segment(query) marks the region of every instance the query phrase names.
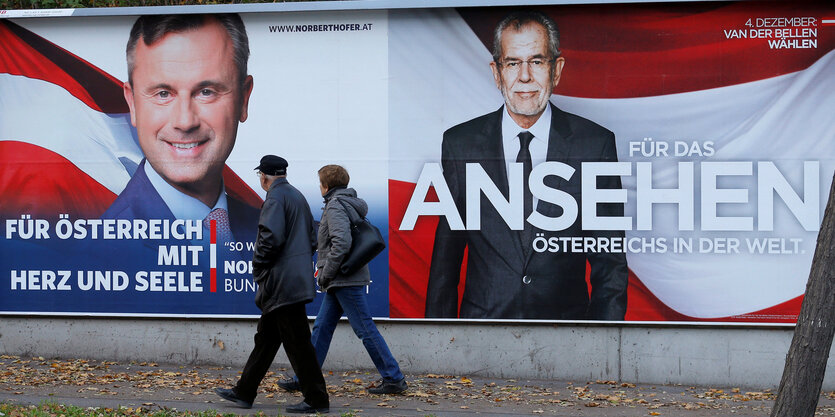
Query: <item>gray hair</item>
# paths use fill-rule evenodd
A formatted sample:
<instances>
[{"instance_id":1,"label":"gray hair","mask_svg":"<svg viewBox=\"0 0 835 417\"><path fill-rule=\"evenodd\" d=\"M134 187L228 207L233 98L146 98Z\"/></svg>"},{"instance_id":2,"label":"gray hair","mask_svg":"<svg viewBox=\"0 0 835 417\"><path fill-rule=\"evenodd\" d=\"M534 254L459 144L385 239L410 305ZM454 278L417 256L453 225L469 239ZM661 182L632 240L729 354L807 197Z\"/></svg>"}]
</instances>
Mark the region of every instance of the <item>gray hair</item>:
<instances>
[{"instance_id":1,"label":"gray hair","mask_svg":"<svg viewBox=\"0 0 835 417\"><path fill-rule=\"evenodd\" d=\"M247 64L250 53L248 39L244 23L238 14L183 14L179 15L146 15L139 17L132 27L126 49L126 56L128 68L128 80L132 86L132 76L135 66L135 53L137 42L141 38L146 46L152 45L169 33L180 33L201 28L207 24L213 19L222 25L227 32L233 44L234 59L238 72L238 82L242 85L247 75Z\"/></svg>"},{"instance_id":2,"label":"gray hair","mask_svg":"<svg viewBox=\"0 0 835 417\"><path fill-rule=\"evenodd\" d=\"M524 26L529 23L535 23L539 24L545 28L548 38L548 48L551 59L557 59L561 54L559 47L560 41L558 27L555 21L548 16L540 12L531 10L514 12L506 16L496 27L494 32L493 55L493 60L498 63L502 55L501 43L504 30L510 28L518 32Z\"/></svg>"}]
</instances>

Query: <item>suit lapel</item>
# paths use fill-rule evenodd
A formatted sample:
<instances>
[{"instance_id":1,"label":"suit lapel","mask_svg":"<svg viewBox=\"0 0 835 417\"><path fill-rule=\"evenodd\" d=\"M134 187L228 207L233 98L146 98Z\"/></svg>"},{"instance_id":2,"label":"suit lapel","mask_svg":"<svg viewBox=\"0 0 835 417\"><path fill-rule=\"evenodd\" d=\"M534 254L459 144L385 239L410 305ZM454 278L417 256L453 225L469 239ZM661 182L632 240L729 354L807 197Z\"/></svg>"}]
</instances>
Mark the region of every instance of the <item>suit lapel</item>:
<instances>
[{"instance_id":1,"label":"suit lapel","mask_svg":"<svg viewBox=\"0 0 835 417\"><path fill-rule=\"evenodd\" d=\"M573 133L568 123L565 113L552 104L549 103L552 112L552 116L546 160L563 162L568 160L570 153ZM561 181L558 185L562 185Z\"/></svg>"},{"instance_id":2,"label":"suit lapel","mask_svg":"<svg viewBox=\"0 0 835 417\"><path fill-rule=\"evenodd\" d=\"M573 133L564 112L549 102L552 114L547 149L546 161L551 161L564 162L568 161L571 154L571 148L574 141L572 137ZM549 176L545 178L545 184L552 188L561 188L564 184L564 179L554 176ZM540 200L537 203L536 211L545 214L550 212L550 204ZM528 251L526 265L532 259L533 251ZM540 230L534 228L534 233Z\"/></svg>"},{"instance_id":3,"label":"suit lapel","mask_svg":"<svg viewBox=\"0 0 835 417\"><path fill-rule=\"evenodd\" d=\"M570 127L567 119L565 113L549 102L552 112L552 116L547 149L546 161L567 162L571 156L573 143L573 132ZM559 177L550 176L545 179L547 185L553 188L559 188L563 186L565 180Z\"/></svg>"},{"instance_id":4,"label":"suit lapel","mask_svg":"<svg viewBox=\"0 0 835 417\"><path fill-rule=\"evenodd\" d=\"M484 144L479 159L484 170L493 180L498 189L501 191L506 199L509 194L509 188L505 160L501 127L502 114L503 106L491 115L490 120L485 125L476 143Z\"/></svg>"},{"instance_id":5,"label":"suit lapel","mask_svg":"<svg viewBox=\"0 0 835 417\"><path fill-rule=\"evenodd\" d=\"M145 172L144 165L148 162L144 159L138 167L132 179L130 180L123 193L127 193L135 198L132 206L133 214L133 218L148 220L154 219L174 221L175 217L155 188L153 186ZM161 243L149 240L143 240L143 245L153 250L158 250Z\"/></svg>"},{"instance_id":6,"label":"suit lapel","mask_svg":"<svg viewBox=\"0 0 835 417\"><path fill-rule=\"evenodd\" d=\"M509 181L507 175L506 155L504 153L504 148L501 125L505 110L503 106L493 113L481 132L477 142L483 145L478 160L485 171L493 181L507 201L509 194ZM510 265L518 265L520 261L525 259L525 254L522 245L521 231L510 230L501 218L497 215L492 221L482 223L482 228L486 235L493 236L504 234L515 243L511 245L514 249L513 257L516 257L517 261L509 262ZM497 253L506 253L507 247L502 239L486 239L496 249ZM512 255L508 254L508 259Z\"/></svg>"},{"instance_id":7,"label":"suit lapel","mask_svg":"<svg viewBox=\"0 0 835 417\"><path fill-rule=\"evenodd\" d=\"M147 161L143 160L140 164L135 174L124 191L136 196L135 204L133 205L134 217L142 219L164 219L175 220L174 215L152 184L145 172L144 165Z\"/></svg>"}]
</instances>

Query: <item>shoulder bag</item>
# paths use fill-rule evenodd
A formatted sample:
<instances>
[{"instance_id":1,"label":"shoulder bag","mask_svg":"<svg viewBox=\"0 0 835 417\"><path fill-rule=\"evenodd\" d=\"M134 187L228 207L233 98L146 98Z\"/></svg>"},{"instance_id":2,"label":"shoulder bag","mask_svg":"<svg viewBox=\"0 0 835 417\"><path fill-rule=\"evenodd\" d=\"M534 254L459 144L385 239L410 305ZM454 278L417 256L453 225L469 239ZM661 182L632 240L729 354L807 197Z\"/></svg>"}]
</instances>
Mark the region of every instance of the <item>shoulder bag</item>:
<instances>
[{"instance_id":1,"label":"shoulder bag","mask_svg":"<svg viewBox=\"0 0 835 417\"><path fill-rule=\"evenodd\" d=\"M353 210L349 210L341 200L337 197L337 201L342 205L349 217L351 228L352 245L348 253L345 257L340 267L340 272L347 275L355 272L367 264L380 253L385 249L386 245L379 229L368 221L367 218L360 218L355 214Z\"/></svg>"}]
</instances>

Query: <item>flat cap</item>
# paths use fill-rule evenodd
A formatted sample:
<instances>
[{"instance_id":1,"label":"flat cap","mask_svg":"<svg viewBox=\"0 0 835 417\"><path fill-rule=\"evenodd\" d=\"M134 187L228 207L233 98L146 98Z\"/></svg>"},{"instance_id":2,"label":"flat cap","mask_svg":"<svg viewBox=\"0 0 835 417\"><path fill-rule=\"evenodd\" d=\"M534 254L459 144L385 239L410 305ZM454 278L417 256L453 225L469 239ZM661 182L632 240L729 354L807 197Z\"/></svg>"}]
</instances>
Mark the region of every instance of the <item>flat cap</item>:
<instances>
[{"instance_id":1,"label":"flat cap","mask_svg":"<svg viewBox=\"0 0 835 417\"><path fill-rule=\"evenodd\" d=\"M274 155L266 155L261 158L259 166L254 168L268 175L286 175L286 170L288 166L287 162L284 158Z\"/></svg>"}]
</instances>

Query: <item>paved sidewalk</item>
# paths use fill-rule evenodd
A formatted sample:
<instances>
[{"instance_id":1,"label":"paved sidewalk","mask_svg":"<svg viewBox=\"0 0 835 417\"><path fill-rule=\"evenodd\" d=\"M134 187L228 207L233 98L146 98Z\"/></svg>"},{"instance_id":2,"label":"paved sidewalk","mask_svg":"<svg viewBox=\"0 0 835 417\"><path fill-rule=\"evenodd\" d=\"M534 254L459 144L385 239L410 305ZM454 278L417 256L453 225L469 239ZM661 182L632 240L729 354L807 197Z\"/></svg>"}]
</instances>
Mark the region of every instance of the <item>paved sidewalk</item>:
<instances>
[{"instance_id":1,"label":"paved sidewalk","mask_svg":"<svg viewBox=\"0 0 835 417\"><path fill-rule=\"evenodd\" d=\"M699 387L621 383L613 381L569 381L500 379L453 375L406 375L411 388L403 395L386 396L368 394L366 390L377 378L376 372L360 371L329 372L326 368L326 379L331 397L331 416L464 416L481 415L504 416L673 416L703 417L710 416L768 416L774 399L774 391L731 387ZM35 404L45 401L85 407L192 410L216 410L222 414L248 415L262 413L269 416L284 415L284 406L301 401L300 395L283 392L276 384L277 380L288 374L286 369L275 367L265 379L252 409L242 409L217 397L212 390L216 387L231 387L238 378L239 369L205 366L184 366L150 363L127 363L0 356L0 402ZM817 416L835 416L835 392L821 394Z\"/></svg>"}]
</instances>

